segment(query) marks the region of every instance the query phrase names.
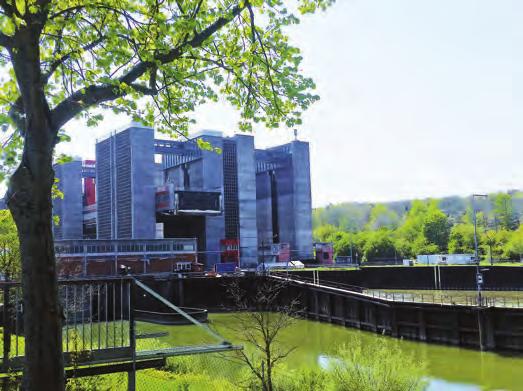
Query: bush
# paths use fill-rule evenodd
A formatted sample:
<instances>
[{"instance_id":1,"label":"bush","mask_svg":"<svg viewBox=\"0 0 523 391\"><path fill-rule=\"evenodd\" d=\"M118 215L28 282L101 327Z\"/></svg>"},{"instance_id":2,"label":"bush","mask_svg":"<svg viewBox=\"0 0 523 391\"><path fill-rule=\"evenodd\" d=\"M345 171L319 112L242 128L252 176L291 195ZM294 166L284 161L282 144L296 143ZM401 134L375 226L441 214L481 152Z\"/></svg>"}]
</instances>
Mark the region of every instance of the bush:
<instances>
[{"instance_id":1,"label":"bush","mask_svg":"<svg viewBox=\"0 0 523 391\"><path fill-rule=\"evenodd\" d=\"M425 386L423 379L424 365L400 350L397 343L393 345L385 344L378 340L364 345L361 340L353 339L349 345L342 346L337 353L337 357L332 359L328 372L331 378L332 390L339 391L411 391L422 390Z\"/></svg>"},{"instance_id":2,"label":"bush","mask_svg":"<svg viewBox=\"0 0 523 391\"><path fill-rule=\"evenodd\" d=\"M280 370L275 382L277 391L321 391L328 390L330 380L327 372L319 368L315 368L294 372L289 372L285 374Z\"/></svg>"}]
</instances>

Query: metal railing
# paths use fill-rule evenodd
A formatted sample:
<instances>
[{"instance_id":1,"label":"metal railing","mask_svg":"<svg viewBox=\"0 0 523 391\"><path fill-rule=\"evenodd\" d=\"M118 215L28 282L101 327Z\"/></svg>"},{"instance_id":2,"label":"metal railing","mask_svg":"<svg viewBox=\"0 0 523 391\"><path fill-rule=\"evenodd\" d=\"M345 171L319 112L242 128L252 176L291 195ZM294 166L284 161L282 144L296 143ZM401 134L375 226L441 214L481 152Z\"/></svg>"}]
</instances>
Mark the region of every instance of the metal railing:
<instances>
[{"instance_id":1,"label":"metal railing","mask_svg":"<svg viewBox=\"0 0 523 391\"><path fill-rule=\"evenodd\" d=\"M127 372L127 390L136 391L136 371L141 369L165 367L167 357L195 354L219 353L242 349L241 346L231 344L201 321L202 311L191 309L187 312L182 308L178 307L132 276L123 276L116 278L83 279L58 281L59 300L63 309L62 345L66 377L70 378L121 372ZM4 282L0 283L0 312L3 316L0 320L0 329L3 345L0 349L0 380L4 386L13 380L13 386L19 382L24 358L23 308L20 282ZM200 345L174 346L170 343L162 343L157 339L169 335L169 331L136 334L137 328L135 314L140 315L134 307L138 287L141 293L146 292L175 313L210 334L217 342ZM156 339L152 344L137 344L137 339ZM169 313L155 313L165 318Z\"/></svg>"},{"instance_id":2,"label":"metal railing","mask_svg":"<svg viewBox=\"0 0 523 391\"><path fill-rule=\"evenodd\" d=\"M58 289L59 299L63 309L62 341L65 365L78 362L99 363L120 358L127 359L131 357L132 332L131 328L132 320L132 280L126 277L97 279L60 281ZM0 282L1 324L3 335L2 348L0 352L1 366L0 372L21 369L25 343L23 332L23 311L21 285L16 282Z\"/></svg>"},{"instance_id":3,"label":"metal railing","mask_svg":"<svg viewBox=\"0 0 523 391\"><path fill-rule=\"evenodd\" d=\"M320 287L332 288L339 289L359 294L377 299L395 302L416 303L448 305L473 306L490 307L513 308L523 308L523 293L521 296L515 295L513 297L507 296L497 296L487 295L485 290L480 298L477 294L465 294L451 293L448 291L427 291L426 293L414 292L391 292L375 289L370 289L363 287L337 282L328 281L319 279L319 275L313 275L313 278L298 276L291 274L293 273L277 272L270 272L270 276L299 282Z\"/></svg>"},{"instance_id":4,"label":"metal railing","mask_svg":"<svg viewBox=\"0 0 523 391\"><path fill-rule=\"evenodd\" d=\"M523 308L523 295L511 297L503 296L485 296L485 290L480 297L476 294L454 294L443 291L421 293L417 292L392 292L370 289L362 292L370 297L397 302L426 303L431 304L450 305L473 306L491 307L512 308Z\"/></svg>"}]
</instances>

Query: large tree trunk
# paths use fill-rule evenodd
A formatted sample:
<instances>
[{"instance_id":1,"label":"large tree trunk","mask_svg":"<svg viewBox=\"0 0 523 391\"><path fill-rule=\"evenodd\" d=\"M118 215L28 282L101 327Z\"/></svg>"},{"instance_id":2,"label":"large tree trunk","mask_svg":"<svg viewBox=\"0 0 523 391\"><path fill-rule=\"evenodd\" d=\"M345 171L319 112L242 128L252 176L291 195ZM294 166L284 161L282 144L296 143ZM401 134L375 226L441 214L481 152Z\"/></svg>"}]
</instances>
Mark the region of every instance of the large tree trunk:
<instances>
[{"instance_id":1,"label":"large tree trunk","mask_svg":"<svg viewBox=\"0 0 523 391\"><path fill-rule=\"evenodd\" d=\"M40 166L36 171L22 164L10 180L9 205L18 229L22 262L22 277L25 355L24 390L64 390L64 378L62 354L62 335L60 306L58 300L56 271L52 231L52 213L51 192L54 176L50 162L43 158Z\"/></svg>"},{"instance_id":2,"label":"large tree trunk","mask_svg":"<svg viewBox=\"0 0 523 391\"><path fill-rule=\"evenodd\" d=\"M25 365L23 387L27 390L63 390L65 384L63 367L62 348L61 309L59 305L52 228L52 207L51 192L54 181L54 173L52 167L53 152L56 141L56 131L51 122L49 109L42 86L39 58L39 33L30 28L16 36L20 43L18 50L11 52L12 59L23 102L25 116L24 149L20 165L10 180L7 198L7 202L17 226L21 251L24 329L25 343Z\"/></svg>"}]
</instances>

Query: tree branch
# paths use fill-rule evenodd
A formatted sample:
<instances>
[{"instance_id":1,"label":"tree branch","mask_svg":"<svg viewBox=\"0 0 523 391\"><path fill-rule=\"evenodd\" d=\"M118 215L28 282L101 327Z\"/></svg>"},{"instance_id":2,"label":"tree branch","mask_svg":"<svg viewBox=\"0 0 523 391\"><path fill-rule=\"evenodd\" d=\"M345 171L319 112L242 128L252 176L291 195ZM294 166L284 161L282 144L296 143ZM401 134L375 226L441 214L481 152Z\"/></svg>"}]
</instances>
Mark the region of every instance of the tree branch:
<instances>
[{"instance_id":1,"label":"tree branch","mask_svg":"<svg viewBox=\"0 0 523 391\"><path fill-rule=\"evenodd\" d=\"M180 57L186 47L196 48L201 46L205 41L218 31L229 23L245 9L246 5L245 4L234 7L229 15L220 17L213 23L199 33L197 33L188 41L183 42L179 45L166 53L156 55L153 61L141 61L130 69L127 73L120 77L117 81L129 85L133 84L136 80L149 70L154 68L157 62L163 64L167 64L172 62ZM106 84L102 85L92 85L84 89L78 90L55 107L51 113L53 126L57 129L61 127L76 115L94 105L124 96L126 92L111 85Z\"/></svg>"},{"instance_id":2,"label":"tree branch","mask_svg":"<svg viewBox=\"0 0 523 391\"><path fill-rule=\"evenodd\" d=\"M0 46L7 48L12 48L13 46L13 39L9 36L2 33L0 33Z\"/></svg>"},{"instance_id":3,"label":"tree branch","mask_svg":"<svg viewBox=\"0 0 523 391\"><path fill-rule=\"evenodd\" d=\"M45 85L49 79L59 66L69 59L73 53L80 51L86 51L92 49L104 40L107 36L101 36L89 44L85 45L80 49L76 51L72 51L64 55L60 58L51 63L48 71L42 76L43 82Z\"/></svg>"}]
</instances>

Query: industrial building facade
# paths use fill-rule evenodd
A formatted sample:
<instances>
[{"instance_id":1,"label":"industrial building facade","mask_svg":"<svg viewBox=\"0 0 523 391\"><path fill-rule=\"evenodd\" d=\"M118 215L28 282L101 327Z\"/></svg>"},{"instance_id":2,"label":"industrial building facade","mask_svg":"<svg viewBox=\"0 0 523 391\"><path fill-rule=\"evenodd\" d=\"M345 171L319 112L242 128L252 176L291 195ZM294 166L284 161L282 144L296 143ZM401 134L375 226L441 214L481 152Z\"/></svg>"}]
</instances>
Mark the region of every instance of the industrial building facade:
<instances>
[{"instance_id":1,"label":"industrial building facade","mask_svg":"<svg viewBox=\"0 0 523 391\"><path fill-rule=\"evenodd\" d=\"M65 196L54 201L54 213L59 216L59 222L55 227L55 240L100 240L109 241L128 240L195 239L198 260L208 269L221 262L235 262L242 267L256 267L260 261L284 260L286 253L288 258L303 259L312 257L312 216L309 152L308 143L296 140L284 145L264 150L255 149L253 137L248 135L222 136L220 132L208 131L187 141L155 140L153 128L133 124L96 142L96 161L75 160L55 167L58 186ZM197 138L212 144L213 152L198 147Z\"/></svg>"}]
</instances>

